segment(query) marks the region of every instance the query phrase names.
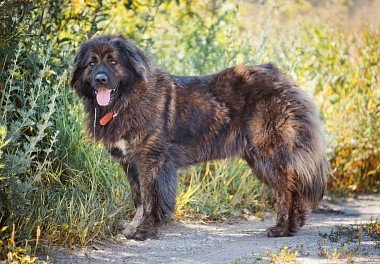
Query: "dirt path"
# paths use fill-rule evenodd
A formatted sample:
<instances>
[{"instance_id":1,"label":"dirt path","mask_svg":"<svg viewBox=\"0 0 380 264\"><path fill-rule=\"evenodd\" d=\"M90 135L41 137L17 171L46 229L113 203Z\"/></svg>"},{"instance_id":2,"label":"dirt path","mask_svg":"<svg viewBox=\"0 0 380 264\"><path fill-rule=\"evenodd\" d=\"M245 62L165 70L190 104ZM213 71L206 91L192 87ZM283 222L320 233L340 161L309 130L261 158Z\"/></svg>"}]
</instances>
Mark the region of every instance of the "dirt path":
<instances>
[{"instance_id":1,"label":"dirt path","mask_svg":"<svg viewBox=\"0 0 380 264\"><path fill-rule=\"evenodd\" d=\"M162 229L157 240L149 240L141 242L129 240L123 240L116 244L105 243L92 245L73 251L59 250L50 255L50 259L55 263L190 263L265 263L285 246L289 247L290 252L297 250L298 254L296 260L302 263L346 263L352 254L355 263L380 263L380 243L371 238L363 231L360 241L360 250L355 253L354 248L359 245L358 238L344 244L352 235L359 234L349 224L364 223L376 218L380 219L380 196L362 196L357 199L351 199L343 203L329 203L325 200L315 214L311 214L308 222L296 236L283 238L268 238L264 231L274 223L272 215L268 215L264 221L257 220L228 223L202 223L186 222L172 223ZM328 236L333 228L335 231L340 224L348 228L335 233L331 237L333 241L327 236L323 237L326 232ZM328 258L319 256L325 253ZM291 259L291 254L285 255Z\"/></svg>"}]
</instances>

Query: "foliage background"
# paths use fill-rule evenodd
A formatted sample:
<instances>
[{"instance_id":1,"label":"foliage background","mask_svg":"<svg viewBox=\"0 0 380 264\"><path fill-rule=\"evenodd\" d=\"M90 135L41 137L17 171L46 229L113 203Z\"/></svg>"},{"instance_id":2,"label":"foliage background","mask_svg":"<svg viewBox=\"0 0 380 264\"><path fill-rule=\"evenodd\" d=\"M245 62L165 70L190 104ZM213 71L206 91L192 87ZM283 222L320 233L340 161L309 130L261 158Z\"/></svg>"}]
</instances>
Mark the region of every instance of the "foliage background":
<instances>
[{"instance_id":1,"label":"foliage background","mask_svg":"<svg viewBox=\"0 0 380 264\"><path fill-rule=\"evenodd\" d=\"M80 103L67 85L72 61L77 47L84 40L103 33L123 34L134 41L148 54L152 61L169 72L178 75L195 75L211 73L239 63L260 64L272 60L296 80L299 85L313 96L319 106L328 134L328 151L332 170L329 185L329 194L348 195L380 191L380 15L380 1L342 1L335 0L313 1L300 0L234 1L179 0L175 1L153 0L138 1L130 0L115 1L60 0L54 1L14 0L0 1L0 226L15 224L18 238L36 242L38 229L44 245L59 244L87 243L93 239L111 235L120 219L130 217L133 211L128 184L120 168L101 147L85 136L83 128L84 115ZM177 218L223 219L229 217L250 217L261 213L273 204L273 197L266 187L254 178L244 162L237 160L212 162L190 168L180 174L181 180L177 208ZM8 250L0 244L0 255Z\"/></svg>"}]
</instances>

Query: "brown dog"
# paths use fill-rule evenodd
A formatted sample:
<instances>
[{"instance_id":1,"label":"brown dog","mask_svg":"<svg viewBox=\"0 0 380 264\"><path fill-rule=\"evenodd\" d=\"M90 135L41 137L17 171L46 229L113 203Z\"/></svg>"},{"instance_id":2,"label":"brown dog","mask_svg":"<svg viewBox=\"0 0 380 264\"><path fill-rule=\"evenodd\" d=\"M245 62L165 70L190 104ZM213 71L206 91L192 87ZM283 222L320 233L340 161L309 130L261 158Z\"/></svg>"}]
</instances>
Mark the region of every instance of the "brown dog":
<instances>
[{"instance_id":1,"label":"brown dog","mask_svg":"<svg viewBox=\"0 0 380 264\"><path fill-rule=\"evenodd\" d=\"M142 240L156 235L157 227L174 211L177 185L177 169L201 162L229 157L240 157L246 160L257 177L272 188L276 197L278 210L276 225L266 231L272 237L291 235L298 231L305 221L307 215L321 200L326 186L327 164L322 128L316 108L308 96L270 63L258 66L236 66L215 74L197 77L181 77L168 74L153 65L136 45L121 36L103 36L88 41L82 44L75 58L71 85L82 99L89 117L88 128L93 137L102 142L114 158L120 161L129 179L137 212L132 222L123 232L127 237Z\"/></svg>"}]
</instances>

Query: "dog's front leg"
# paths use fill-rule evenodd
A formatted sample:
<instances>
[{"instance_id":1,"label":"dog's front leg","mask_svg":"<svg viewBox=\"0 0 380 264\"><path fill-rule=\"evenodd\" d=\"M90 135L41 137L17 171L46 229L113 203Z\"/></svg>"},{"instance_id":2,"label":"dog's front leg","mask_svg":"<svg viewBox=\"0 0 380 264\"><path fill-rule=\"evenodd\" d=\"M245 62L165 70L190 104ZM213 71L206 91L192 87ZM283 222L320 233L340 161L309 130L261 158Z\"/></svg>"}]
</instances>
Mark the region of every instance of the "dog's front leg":
<instances>
[{"instance_id":1,"label":"dog's front leg","mask_svg":"<svg viewBox=\"0 0 380 264\"><path fill-rule=\"evenodd\" d=\"M137 170L136 165L123 163L122 165L125 172L127 176L130 186L132 192L132 196L136 211L135 215L132 221L130 222L126 220L121 221L120 225L123 230L124 235L125 234L129 234L129 235L134 233L142 218L143 212L143 208L141 199L140 184L139 175Z\"/></svg>"},{"instance_id":2,"label":"dog's front leg","mask_svg":"<svg viewBox=\"0 0 380 264\"><path fill-rule=\"evenodd\" d=\"M138 166L142 209L138 206L136 214L132 222L137 227L130 229L126 229L122 232L128 238L139 240L144 240L150 237L156 237L158 226L165 221L170 214L174 212L176 196L177 180L176 170L171 162L147 162L146 161ZM159 164L163 164L160 167Z\"/></svg>"}]
</instances>

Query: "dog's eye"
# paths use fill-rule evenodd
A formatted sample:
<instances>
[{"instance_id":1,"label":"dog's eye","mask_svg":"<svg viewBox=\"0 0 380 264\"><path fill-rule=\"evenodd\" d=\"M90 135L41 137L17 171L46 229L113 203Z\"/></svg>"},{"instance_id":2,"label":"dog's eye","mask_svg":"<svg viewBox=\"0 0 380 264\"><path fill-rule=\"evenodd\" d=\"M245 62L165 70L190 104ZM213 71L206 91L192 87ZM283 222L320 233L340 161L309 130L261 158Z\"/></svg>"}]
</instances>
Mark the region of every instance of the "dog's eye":
<instances>
[{"instance_id":1,"label":"dog's eye","mask_svg":"<svg viewBox=\"0 0 380 264\"><path fill-rule=\"evenodd\" d=\"M90 62L89 65L90 67L94 67L95 66L95 62Z\"/></svg>"},{"instance_id":2,"label":"dog's eye","mask_svg":"<svg viewBox=\"0 0 380 264\"><path fill-rule=\"evenodd\" d=\"M111 60L110 63L112 65L116 65L118 63L114 60Z\"/></svg>"}]
</instances>

